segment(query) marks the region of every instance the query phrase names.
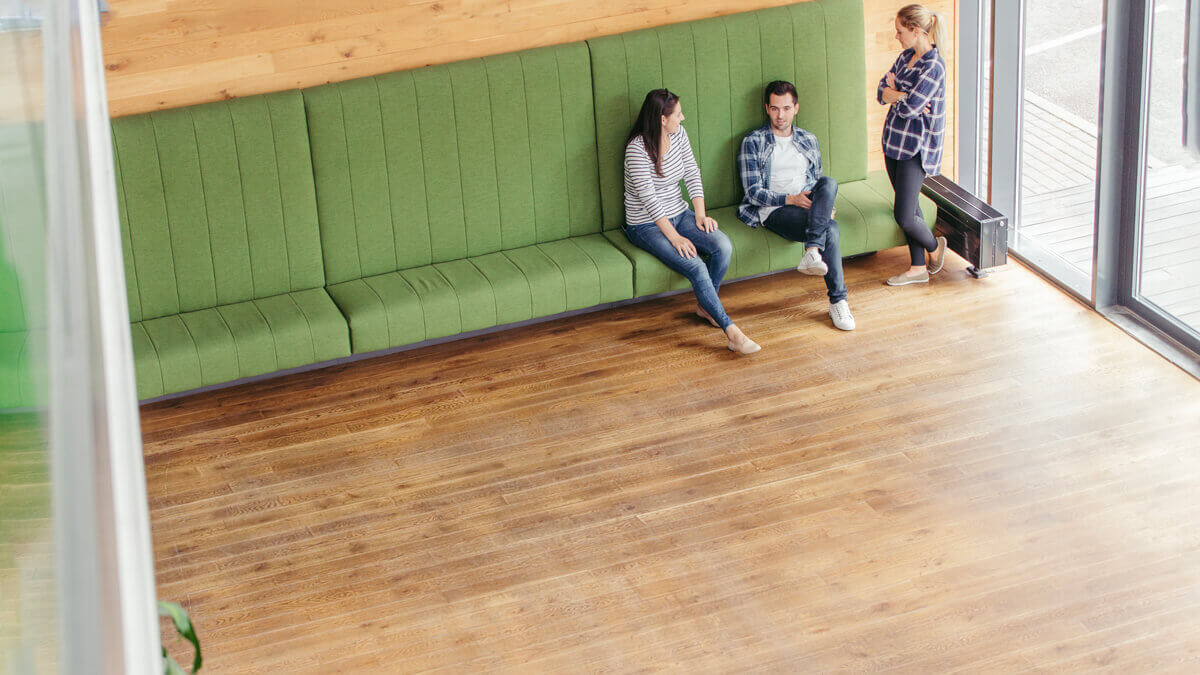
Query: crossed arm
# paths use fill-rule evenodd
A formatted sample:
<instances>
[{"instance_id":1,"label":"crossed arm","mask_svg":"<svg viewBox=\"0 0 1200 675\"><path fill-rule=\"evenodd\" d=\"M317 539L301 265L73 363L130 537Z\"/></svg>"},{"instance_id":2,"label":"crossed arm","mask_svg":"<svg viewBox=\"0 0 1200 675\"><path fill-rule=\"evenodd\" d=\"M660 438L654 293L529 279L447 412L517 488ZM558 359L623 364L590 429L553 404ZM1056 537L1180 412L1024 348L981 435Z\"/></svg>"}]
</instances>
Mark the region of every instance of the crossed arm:
<instances>
[{"instance_id":1,"label":"crossed arm","mask_svg":"<svg viewBox=\"0 0 1200 675\"><path fill-rule=\"evenodd\" d=\"M932 99L937 93L940 84L939 69L931 68L924 71L916 84L909 92L898 91L894 69L890 71L881 79L877 92L877 99L881 104L894 106L896 111L901 117L914 118L924 114L932 114Z\"/></svg>"}]
</instances>

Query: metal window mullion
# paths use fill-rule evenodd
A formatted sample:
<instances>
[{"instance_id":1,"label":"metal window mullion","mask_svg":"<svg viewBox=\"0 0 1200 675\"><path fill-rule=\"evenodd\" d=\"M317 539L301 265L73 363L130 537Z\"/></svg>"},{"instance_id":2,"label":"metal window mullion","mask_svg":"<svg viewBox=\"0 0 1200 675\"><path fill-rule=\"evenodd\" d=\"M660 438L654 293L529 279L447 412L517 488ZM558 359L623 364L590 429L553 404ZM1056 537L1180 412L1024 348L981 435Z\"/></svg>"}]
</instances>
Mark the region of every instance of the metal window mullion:
<instances>
[{"instance_id":1,"label":"metal window mullion","mask_svg":"<svg viewBox=\"0 0 1200 675\"><path fill-rule=\"evenodd\" d=\"M49 431L60 623L59 668L62 672L147 674L161 672L155 582L125 292L97 10L92 0L47 3L43 35L47 228L46 274L49 329Z\"/></svg>"},{"instance_id":2,"label":"metal window mullion","mask_svg":"<svg viewBox=\"0 0 1200 675\"><path fill-rule=\"evenodd\" d=\"M119 590L122 644L126 673L157 673L161 667L161 645L156 604L157 596L140 421L136 389L126 283L115 184L115 172L100 28L100 7L92 0L74 0L78 9L80 50L79 71L83 94L80 109L85 146L81 150L81 162L86 164L83 201L90 207L87 247L93 271L92 303L98 309L93 334L98 336L97 388L105 419L106 451L110 462L111 516L115 524L112 543L116 552L116 582Z\"/></svg>"},{"instance_id":3,"label":"metal window mullion","mask_svg":"<svg viewBox=\"0 0 1200 675\"><path fill-rule=\"evenodd\" d=\"M1139 295L1143 246L1147 159L1148 155L1152 48L1154 23L1153 0L1109 0L1107 4L1102 84L1100 144L1093 270L1093 290L1098 310L1111 317L1115 314L1130 316L1193 354L1200 354L1200 335L1164 310Z\"/></svg>"},{"instance_id":4,"label":"metal window mullion","mask_svg":"<svg viewBox=\"0 0 1200 675\"><path fill-rule=\"evenodd\" d=\"M1092 278L1093 305L1098 309L1130 303L1136 281L1140 247L1148 121L1150 46L1149 32L1153 13L1153 0L1106 0L1102 44L1101 85Z\"/></svg>"},{"instance_id":5,"label":"metal window mullion","mask_svg":"<svg viewBox=\"0 0 1200 675\"><path fill-rule=\"evenodd\" d=\"M1006 215L1014 226L1009 228L1011 248L1019 220L1019 192L1021 168L1021 151L1020 134L1023 109L1024 14L1025 0L992 0L991 74L990 95L987 201L1002 214Z\"/></svg>"},{"instance_id":6,"label":"metal window mullion","mask_svg":"<svg viewBox=\"0 0 1200 675\"><path fill-rule=\"evenodd\" d=\"M986 197L982 179L983 155L980 140L980 117L984 107L983 92L984 86L986 53L984 49L987 42L985 30L985 5L980 2L964 2L959 5L958 18L958 92L958 113L955 120L958 149L957 161L958 173L956 182L967 191L980 197Z\"/></svg>"}]
</instances>

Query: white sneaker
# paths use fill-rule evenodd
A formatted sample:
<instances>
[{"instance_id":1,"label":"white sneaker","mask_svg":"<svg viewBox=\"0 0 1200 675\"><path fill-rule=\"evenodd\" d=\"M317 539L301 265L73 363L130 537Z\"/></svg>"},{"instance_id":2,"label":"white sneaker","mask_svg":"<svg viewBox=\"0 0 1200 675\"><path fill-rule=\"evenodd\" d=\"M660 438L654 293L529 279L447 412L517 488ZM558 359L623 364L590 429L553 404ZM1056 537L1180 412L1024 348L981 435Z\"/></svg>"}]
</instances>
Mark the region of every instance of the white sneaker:
<instances>
[{"instance_id":1,"label":"white sneaker","mask_svg":"<svg viewBox=\"0 0 1200 675\"><path fill-rule=\"evenodd\" d=\"M855 329L856 325L853 317L849 309L847 300L844 299L836 303L830 304L829 313L836 328L846 331L851 331Z\"/></svg>"},{"instance_id":2,"label":"white sneaker","mask_svg":"<svg viewBox=\"0 0 1200 675\"><path fill-rule=\"evenodd\" d=\"M819 249L809 249L805 253L801 261L797 267L797 271L808 275L823 276L828 273L828 266L821 258Z\"/></svg>"}]
</instances>

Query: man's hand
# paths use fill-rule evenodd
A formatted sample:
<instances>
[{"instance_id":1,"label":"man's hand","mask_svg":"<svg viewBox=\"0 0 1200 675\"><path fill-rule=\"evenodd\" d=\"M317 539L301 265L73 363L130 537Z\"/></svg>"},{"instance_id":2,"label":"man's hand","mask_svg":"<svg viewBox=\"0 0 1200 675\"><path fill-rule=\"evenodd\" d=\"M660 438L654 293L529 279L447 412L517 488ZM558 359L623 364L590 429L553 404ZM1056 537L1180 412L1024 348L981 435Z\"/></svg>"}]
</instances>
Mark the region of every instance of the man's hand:
<instances>
[{"instance_id":1,"label":"man's hand","mask_svg":"<svg viewBox=\"0 0 1200 675\"><path fill-rule=\"evenodd\" d=\"M802 192L794 195L787 195L785 199L786 204L801 207L799 208L807 209L811 208L811 192Z\"/></svg>"},{"instance_id":2,"label":"man's hand","mask_svg":"<svg viewBox=\"0 0 1200 675\"><path fill-rule=\"evenodd\" d=\"M694 244L689 239L677 234L669 239L670 243L674 247L681 257L688 258L698 257L697 251Z\"/></svg>"},{"instance_id":3,"label":"man's hand","mask_svg":"<svg viewBox=\"0 0 1200 675\"><path fill-rule=\"evenodd\" d=\"M896 85L896 81L894 73L888 72L885 77L885 81L888 88L897 89Z\"/></svg>"},{"instance_id":4,"label":"man's hand","mask_svg":"<svg viewBox=\"0 0 1200 675\"><path fill-rule=\"evenodd\" d=\"M885 104L893 104L905 98L906 94L890 87L886 87L882 92L881 97Z\"/></svg>"}]
</instances>

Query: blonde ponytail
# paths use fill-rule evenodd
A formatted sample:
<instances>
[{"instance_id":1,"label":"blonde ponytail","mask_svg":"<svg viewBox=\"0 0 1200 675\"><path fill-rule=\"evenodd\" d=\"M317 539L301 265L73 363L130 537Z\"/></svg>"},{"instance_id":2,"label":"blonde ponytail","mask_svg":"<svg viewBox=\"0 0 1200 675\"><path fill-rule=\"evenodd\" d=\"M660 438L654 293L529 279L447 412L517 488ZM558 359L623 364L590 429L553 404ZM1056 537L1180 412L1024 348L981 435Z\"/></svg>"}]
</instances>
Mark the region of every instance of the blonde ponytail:
<instances>
[{"instance_id":1,"label":"blonde ponytail","mask_svg":"<svg viewBox=\"0 0 1200 675\"><path fill-rule=\"evenodd\" d=\"M897 17L903 25L911 30L919 28L927 34L931 43L942 48L947 47L944 43L946 29L940 15L927 9L919 4L911 4L903 7L897 12Z\"/></svg>"},{"instance_id":2,"label":"blonde ponytail","mask_svg":"<svg viewBox=\"0 0 1200 675\"><path fill-rule=\"evenodd\" d=\"M945 36L946 30L943 24L941 14L935 12L931 12L930 23L930 29L927 31L929 35L931 43L943 49L948 46L945 42Z\"/></svg>"}]
</instances>

